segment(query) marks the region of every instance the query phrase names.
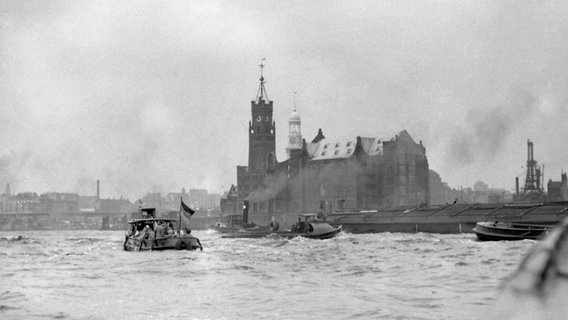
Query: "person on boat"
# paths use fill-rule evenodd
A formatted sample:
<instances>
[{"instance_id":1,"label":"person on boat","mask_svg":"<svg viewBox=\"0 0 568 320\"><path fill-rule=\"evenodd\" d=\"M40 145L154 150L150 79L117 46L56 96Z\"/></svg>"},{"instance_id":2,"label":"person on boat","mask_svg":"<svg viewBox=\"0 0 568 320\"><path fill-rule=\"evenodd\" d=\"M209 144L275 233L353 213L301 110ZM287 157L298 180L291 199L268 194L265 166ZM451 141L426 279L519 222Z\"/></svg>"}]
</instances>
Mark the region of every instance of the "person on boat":
<instances>
[{"instance_id":1,"label":"person on boat","mask_svg":"<svg viewBox=\"0 0 568 320\"><path fill-rule=\"evenodd\" d=\"M170 223L164 223L165 225L165 235L168 237L174 236L175 234L175 232L173 226L170 221Z\"/></svg>"},{"instance_id":2,"label":"person on boat","mask_svg":"<svg viewBox=\"0 0 568 320\"><path fill-rule=\"evenodd\" d=\"M149 229L147 234L148 244L149 242L152 248L155 246L155 231L148 227L148 228Z\"/></svg>"},{"instance_id":3,"label":"person on boat","mask_svg":"<svg viewBox=\"0 0 568 320\"><path fill-rule=\"evenodd\" d=\"M271 221L269 225L269 230L273 232L275 232L279 229L279 225L274 216L273 215Z\"/></svg>"},{"instance_id":4,"label":"person on boat","mask_svg":"<svg viewBox=\"0 0 568 320\"><path fill-rule=\"evenodd\" d=\"M147 238L148 234L150 229L148 225L147 225L141 230L143 231L140 231L137 237L140 239L144 239Z\"/></svg>"},{"instance_id":5,"label":"person on boat","mask_svg":"<svg viewBox=\"0 0 568 320\"><path fill-rule=\"evenodd\" d=\"M157 222L156 231L156 238L161 238L165 237L166 231L163 223L161 222L163 221L159 221Z\"/></svg>"}]
</instances>

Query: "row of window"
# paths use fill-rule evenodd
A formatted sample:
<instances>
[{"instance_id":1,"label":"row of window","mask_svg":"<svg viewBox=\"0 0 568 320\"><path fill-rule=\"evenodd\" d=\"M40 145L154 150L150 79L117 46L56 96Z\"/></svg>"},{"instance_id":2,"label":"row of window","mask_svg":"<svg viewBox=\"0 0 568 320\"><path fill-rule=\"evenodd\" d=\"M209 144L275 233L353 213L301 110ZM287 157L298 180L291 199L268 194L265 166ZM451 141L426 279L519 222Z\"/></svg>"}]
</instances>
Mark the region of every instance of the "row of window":
<instances>
[{"instance_id":1,"label":"row of window","mask_svg":"<svg viewBox=\"0 0 568 320\"><path fill-rule=\"evenodd\" d=\"M334 156L335 155L339 155L341 153L341 149L337 149L333 151ZM354 149L348 148L345 153L347 155L351 154L353 150ZM327 151L324 150L321 154L321 156L325 156L327 155Z\"/></svg>"},{"instance_id":2,"label":"row of window","mask_svg":"<svg viewBox=\"0 0 568 320\"><path fill-rule=\"evenodd\" d=\"M251 129L251 134L258 133L262 133L261 128L261 126L256 126L256 132L255 129ZM264 128L264 132L266 133L270 132L272 135L274 132L274 131L271 127L265 126Z\"/></svg>"},{"instance_id":3,"label":"row of window","mask_svg":"<svg viewBox=\"0 0 568 320\"><path fill-rule=\"evenodd\" d=\"M350 141L349 140L346 144L346 147L349 147L354 146L354 142ZM332 143L327 143L324 145L324 149L328 149L331 144ZM340 143L336 143L335 146L335 148L339 148L341 145Z\"/></svg>"}]
</instances>

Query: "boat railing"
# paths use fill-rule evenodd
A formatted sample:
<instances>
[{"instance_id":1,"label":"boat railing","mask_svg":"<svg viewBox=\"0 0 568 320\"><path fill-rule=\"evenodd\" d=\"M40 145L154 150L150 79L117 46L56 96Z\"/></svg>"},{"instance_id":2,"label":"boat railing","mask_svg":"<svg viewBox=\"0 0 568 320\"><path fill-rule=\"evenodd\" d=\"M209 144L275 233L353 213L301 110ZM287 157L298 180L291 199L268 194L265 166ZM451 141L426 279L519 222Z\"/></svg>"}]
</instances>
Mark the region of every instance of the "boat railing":
<instances>
[{"instance_id":1,"label":"boat railing","mask_svg":"<svg viewBox=\"0 0 568 320\"><path fill-rule=\"evenodd\" d=\"M491 228L506 229L512 231L524 231L528 229L529 231L538 230L546 230L551 228L553 226L535 224L531 224L513 223L509 224L507 223L503 224L499 223L494 223L496 224L489 224L484 227Z\"/></svg>"}]
</instances>

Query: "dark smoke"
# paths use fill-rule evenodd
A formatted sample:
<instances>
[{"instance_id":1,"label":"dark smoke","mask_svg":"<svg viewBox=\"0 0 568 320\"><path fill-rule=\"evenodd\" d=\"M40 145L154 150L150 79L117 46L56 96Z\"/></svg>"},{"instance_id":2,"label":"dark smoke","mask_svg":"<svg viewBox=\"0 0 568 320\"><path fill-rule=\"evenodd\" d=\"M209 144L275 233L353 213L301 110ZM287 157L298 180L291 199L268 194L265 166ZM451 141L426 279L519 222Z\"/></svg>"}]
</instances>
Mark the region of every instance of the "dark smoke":
<instances>
[{"instance_id":1,"label":"dark smoke","mask_svg":"<svg viewBox=\"0 0 568 320\"><path fill-rule=\"evenodd\" d=\"M491 161L500 157L504 145L510 137L510 135L518 126L523 125L523 121L531 117L538 101L536 96L525 90L520 90L511 95L510 104L505 104L484 109L478 107L470 111L466 120L465 126L454 132L452 137L449 142L447 156L454 165L465 165L480 161Z\"/></svg>"}]
</instances>

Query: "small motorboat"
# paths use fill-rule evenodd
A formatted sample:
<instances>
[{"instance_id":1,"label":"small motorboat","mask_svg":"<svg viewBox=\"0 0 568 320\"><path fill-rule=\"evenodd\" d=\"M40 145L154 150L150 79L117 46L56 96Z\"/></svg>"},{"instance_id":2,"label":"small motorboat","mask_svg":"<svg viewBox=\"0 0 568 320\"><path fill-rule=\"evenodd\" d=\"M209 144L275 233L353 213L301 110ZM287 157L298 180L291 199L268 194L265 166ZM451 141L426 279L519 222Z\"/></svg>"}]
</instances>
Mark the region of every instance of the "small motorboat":
<instances>
[{"instance_id":1,"label":"small motorboat","mask_svg":"<svg viewBox=\"0 0 568 320\"><path fill-rule=\"evenodd\" d=\"M478 239L482 241L516 240L530 239L534 240L538 239L549 230L552 226L537 224L530 224L510 222L490 221L478 222L473 230L476 234Z\"/></svg>"},{"instance_id":2,"label":"small motorboat","mask_svg":"<svg viewBox=\"0 0 568 320\"><path fill-rule=\"evenodd\" d=\"M226 215L221 219L210 227L211 229L216 231L220 233L231 233L239 231L258 228L255 224L247 223L243 221L243 215Z\"/></svg>"},{"instance_id":3,"label":"small motorboat","mask_svg":"<svg viewBox=\"0 0 568 320\"><path fill-rule=\"evenodd\" d=\"M175 227L178 222L176 219L166 218L154 218L155 208L145 208L140 210L143 212L143 218L133 220L128 222L129 225L123 246L125 251L139 251L162 250L203 250L200 240L190 234L191 230L179 230L175 233ZM156 234L159 228L165 228L164 234L157 236Z\"/></svg>"},{"instance_id":4,"label":"small motorboat","mask_svg":"<svg viewBox=\"0 0 568 320\"><path fill-rule=\"evenodd\" d=\"M335 227L322 220L318 219L316 214L299 214L298 223L294 224L289 231L278 231L279 227L278 223L276 221L272 221L270 225L266 227L253 230L245 230L228 234L224 234L221 238L259 238L271 235L287 238L303 237L313 239L328 239L334 237L343 230L341 225Z\"/></svg>"}]
</instances>

